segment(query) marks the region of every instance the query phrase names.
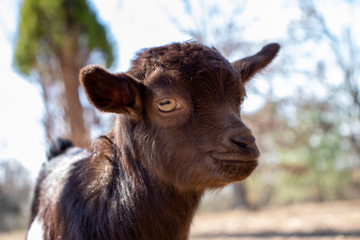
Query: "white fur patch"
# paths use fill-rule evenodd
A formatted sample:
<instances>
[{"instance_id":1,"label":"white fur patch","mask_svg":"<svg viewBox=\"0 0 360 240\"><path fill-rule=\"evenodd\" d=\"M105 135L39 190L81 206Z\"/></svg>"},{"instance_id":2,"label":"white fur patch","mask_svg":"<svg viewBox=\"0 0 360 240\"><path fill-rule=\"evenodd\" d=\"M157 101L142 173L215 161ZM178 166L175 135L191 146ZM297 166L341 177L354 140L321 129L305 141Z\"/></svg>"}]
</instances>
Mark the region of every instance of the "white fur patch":
<instances>
[{"instance_id":1,"label":"white fur patch","mask_svg":"<svg viewBox=\"0 0 360 240\"><path fill-rule=\"evenodd\" d=\"M29 230L27 234L27 240L40 240L44 238L44 232L43 225L42 221L41 221L36 217L32 223Z\"/></svg>"}]
</instances>

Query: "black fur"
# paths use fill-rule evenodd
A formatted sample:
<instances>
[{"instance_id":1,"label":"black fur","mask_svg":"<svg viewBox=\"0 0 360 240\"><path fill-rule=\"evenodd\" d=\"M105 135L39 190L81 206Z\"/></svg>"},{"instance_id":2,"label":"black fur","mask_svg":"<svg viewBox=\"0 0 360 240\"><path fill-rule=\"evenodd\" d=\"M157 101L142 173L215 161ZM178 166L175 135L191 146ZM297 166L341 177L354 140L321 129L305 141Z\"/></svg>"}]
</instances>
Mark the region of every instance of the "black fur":
<instances>
[{"instance_id":1,"label":"black fur","mask_svg":"<svg viewBox=\"0 0 360 240\"><path fill-rule=\"evenodd\" d=\"M49 150L47 154L47 159L50 160L53 158L62 154L68 149L74 146L71 140L67 139L59 138L57 138L55 142L52 143Z\"/></svg>"}]
</instances>

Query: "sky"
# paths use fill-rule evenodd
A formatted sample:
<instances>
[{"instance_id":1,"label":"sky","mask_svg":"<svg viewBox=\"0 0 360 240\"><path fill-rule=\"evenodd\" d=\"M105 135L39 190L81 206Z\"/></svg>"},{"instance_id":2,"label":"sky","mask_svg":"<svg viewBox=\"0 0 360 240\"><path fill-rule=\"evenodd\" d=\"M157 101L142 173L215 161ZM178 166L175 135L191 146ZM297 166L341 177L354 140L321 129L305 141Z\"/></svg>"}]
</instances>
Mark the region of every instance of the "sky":
<instances>
[{"instance_id":1,"label":"sky","mask_svg":"<svg viewBox=\"0 0 360 240\"><path fill-rule=\"evenodd\" d=\"M16 31L20 10L18 0L0 0L0 68L1 72L0 85L0 159L15 159L19 161L30 171L31 177L35 178L45 157L46 147L42 122L44 110L39 89L36 84L27 78L16 73L12 65L14 48L16 41ZM182 6L179 1L155 0L151 1L141 0L91 0L90 2L96 10L101 21L108 26L111 35L117 44L117 52L118 58L116 64L110 70L116 72L127 71L130 61L139 49L166 44L171 42L189 40L190 36L180 32L170 19L169 15L178 16L184 26L191 26L191 21L182 15ZM300 11L296 5L296 1L276 0L271 1L253 0L249 2L239 20L248 24L243 35L250 41L267 42L277 41L286 36L288 24L294 19L300 17ZM232 0L222 0L221 3L225 10L232 10ZM247 105L249 109L256 103L249 98ZM283 87L279 94L287 89ZM261 76L258 80L261 84Z\"/></svg>"}]
</instances>

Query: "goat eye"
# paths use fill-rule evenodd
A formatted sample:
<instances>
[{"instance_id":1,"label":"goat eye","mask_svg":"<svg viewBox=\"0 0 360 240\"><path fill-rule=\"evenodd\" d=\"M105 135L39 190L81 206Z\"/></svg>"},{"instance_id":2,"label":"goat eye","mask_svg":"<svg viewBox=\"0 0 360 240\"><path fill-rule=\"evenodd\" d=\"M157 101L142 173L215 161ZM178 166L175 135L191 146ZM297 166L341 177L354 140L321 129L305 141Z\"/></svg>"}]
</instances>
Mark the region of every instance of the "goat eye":
<instances>
[{"instance_id":1,"label":"goat eye","mask_svg":"<svg viewBox=\"0 0 360 240\"><path fill-rule=\"evenodd\" d=\"M171 98L164 98L159 101L157 105L159 110L163 112L168 112L172 111L177 107L177 103L175 99Z\"/></svg>"}]
</instances>

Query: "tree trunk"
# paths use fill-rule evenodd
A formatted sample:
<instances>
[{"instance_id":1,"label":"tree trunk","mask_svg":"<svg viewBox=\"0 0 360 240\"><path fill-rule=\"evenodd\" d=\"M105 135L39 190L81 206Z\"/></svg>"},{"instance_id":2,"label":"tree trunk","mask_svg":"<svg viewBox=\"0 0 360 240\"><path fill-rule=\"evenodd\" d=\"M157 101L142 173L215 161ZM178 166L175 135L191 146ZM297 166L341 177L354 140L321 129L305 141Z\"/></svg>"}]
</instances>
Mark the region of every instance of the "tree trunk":
<instances>
[{"instance_id":1,"label":"tree trunk","mask_svg":"<svg viewBox=\"0 0 360 240\"><path fill-rule=\"evenodd\" d=\"M247 192L246 187L244 182L240 182L233 184L234 198L234 208L241 208L246 209L250 208L250 204L247 197Z\"/></svg>"},{"instance_id":2,"label":"tree trunk","mask_svg":"<svg viewBox=\"0 0 360 240\"><path fill-rule=\"evenodd\" d=\"M78 78L79 67L76 61L77 57L77 51L73 51L75 47L71 37L64 37L62 55L60 59L62 69L64 85L65 89L65 95L67 104L66 113L70 120L71 135L71 139L76 146L83 147L88 147L90 142L89 132L85 129L83 115L83 109L79 99L79 94L78 89L79 85Z\"/></svg>"},{"instance_id":3,"label":"tree trunk","mask_svg":"<svg viewBox=\"0 0 360 240\"><path fill-rule=\"evenodd\" d=\"M45 82L46 81L40 78L42 77L39 77L39 80L38 80L42 89L42 94L45 110L45 115L43 121L45 128L47 140L50 142L53 140L53 133L52 116L51 112L49 110L48 104L49 100L48 87Z\"/></svg>"}]
</instances>

